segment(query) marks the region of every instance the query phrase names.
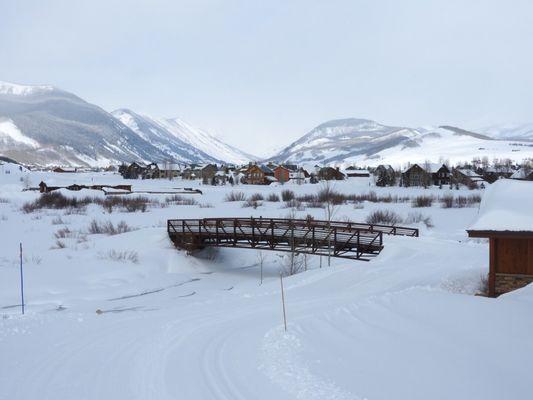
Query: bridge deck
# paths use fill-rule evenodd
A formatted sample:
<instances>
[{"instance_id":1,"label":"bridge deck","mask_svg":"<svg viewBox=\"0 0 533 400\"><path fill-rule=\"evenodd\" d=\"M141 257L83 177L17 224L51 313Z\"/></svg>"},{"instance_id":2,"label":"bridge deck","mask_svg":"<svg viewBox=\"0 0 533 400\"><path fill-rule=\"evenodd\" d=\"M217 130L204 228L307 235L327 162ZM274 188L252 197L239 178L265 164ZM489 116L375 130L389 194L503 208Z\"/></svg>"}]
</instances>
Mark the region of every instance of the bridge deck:
<instances>
[{"instance_id":1,"label":"bridge deck","mask_svg":"<svg viewBox=\"0 0 533 400\"><path fill-rule=\"evenodd\" d=\"M300 253L323 255L331 255L335 257L366 260L378 254L383 249L383 234L418 236L418 230L410 228L363 224L334 221L330 222L311 220L257 218L207 218L205 219L188 219L168 220L167 227L169 236L176 246L190 251L203 248L207 246L222 247L254 248L281 251L294 251Z\"/></svg>"}]
</instances>

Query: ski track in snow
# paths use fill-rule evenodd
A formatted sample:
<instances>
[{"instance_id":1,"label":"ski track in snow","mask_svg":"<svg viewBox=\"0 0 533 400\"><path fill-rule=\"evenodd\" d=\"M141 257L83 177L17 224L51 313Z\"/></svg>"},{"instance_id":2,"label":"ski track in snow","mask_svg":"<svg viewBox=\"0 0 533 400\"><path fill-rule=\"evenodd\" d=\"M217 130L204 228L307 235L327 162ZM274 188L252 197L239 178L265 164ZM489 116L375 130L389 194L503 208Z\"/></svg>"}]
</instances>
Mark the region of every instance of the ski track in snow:
<instances>
[{"instance_id":1,"label":"ski track in snow","mask_svg":"<svg viewBox=\"0 0 533 400\"><path fill-rule=\"evenodd\" d=\"M279 385L298 399L341 400L362 400L364 399L346 391L337 386L334 382L326 380L312 373L309 367L299 353L302 346L297 334L292 333L300 331L296 325L290 325L290 332L284 332L284 327L279 327L271 330L265 334L262 345L262 355L263 363L260 367L272 381Z\"/></svg>"}]
</instances>

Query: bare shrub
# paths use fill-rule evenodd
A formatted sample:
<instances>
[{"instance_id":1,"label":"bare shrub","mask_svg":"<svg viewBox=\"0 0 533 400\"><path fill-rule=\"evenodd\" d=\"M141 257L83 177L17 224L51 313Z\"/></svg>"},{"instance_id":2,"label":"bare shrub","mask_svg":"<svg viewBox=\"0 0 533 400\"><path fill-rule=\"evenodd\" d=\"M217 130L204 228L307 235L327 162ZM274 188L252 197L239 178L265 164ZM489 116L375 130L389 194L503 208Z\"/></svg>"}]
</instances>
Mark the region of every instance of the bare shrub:
<instances>
[{"instance_id":1,"label":"bare shrub","mask_svg":"<svg viewBox=\"0 0 533 400\"><path fill-rule=\"evenodd\" d=\"M251 195L250 198L251 201L260 201L264 200L264 196L260 193L255 193Z\"/></svg>"},{"instance_id":2,"label":"bare shrub","mask_svg":"<svg viewBox=\"0 0 533 400\"><path fill-rule=\"evenodd\" d=\"M138 252L134 251L117 251L113 249L104 254L100 254L99 258L104 259L108 259L113 261L122 262L130 262L136 264L139 262Z\"/></svg>"},{"instance_id":3,"label":"bare shrub","mask_svg":"<svg viewBox=\"0 0 533 400\"><path fill-rule=\"evenodd\" d=\"M430 216L423 215L422 213L418 212L410 212L404 222L408 224L412 224L423 223L427 228L431 228L434 227L432 220Z\"/></svg>"},{"instance_id":4,"label":"bare shrub","mask_svg":"<svg viewBox=\"0 0 533 400\"><path fill-rule=\"evenodd\" d=\"M480 276L479 289L479 294L484 296L488 296L489 292L489 281L488 274L483 274Z\"/></svg>"},{"instance_id":5,"label":"bare shrub","mask_svg":"<svg viewBox=\"0 0 533 400\"><path fill-rule=\"evenodd\" d=\"M306 267L306 261L302 255L295 252L288 252L290 253L280 256L280 271L283 276L291 276L299 273L304 271Z\"/></svg>"},{"instance_id":6,"label":"bare shrub","mask_svg":"<svg viewBox=\"0 0 533 400\"><path fill-rule=\"evenodd\" d=\"M63 195L59 192L53 192L51 193L44 193L38 198L32 202L28 202L23 204L22 209L23 212L28 213L36 211L36 210L45 208L50 209L58 209L79 208L84 207L91 202L89 198L78 199L74 197L70 198Z\"/></svg>"},{"instance_id":7,"label":"bare shrub","mask_svg":"<svg viewBox=\"0 0 533 400\"><path fill-rule=\"evenodd\" d=\"M54 225L63 225L67 223L62 219L62 217L60 216L56 216L58 217L53 218L51 222L53 226Z\"/></svg>"},{"instance_id":8,"label":"bare shrub","mask_svg":"<svg viewBox=\"0 0 533 400\"><path fill-rule=\"evenodd\" d=\"M66 247L66 245L63 241L59 240L56 240L55 245L55 246L51 248L56 249L62 249Z\"/></svg>"},{"instance_id":9,"label":"bare shrub","mask_svg":"<svg viewBox=\"0 0 533 400\"><path fill-rule=\"evenodd\" d=\"M402 218L396 213L392 211L388 210L376 210L367 216L366 221L369 224L380 224L395 225L402 222Z\"/></svg>"},{"instance_id":10,"label":"bare shrub","mask_svg":"<svg viewBox=\"0 0 533 400\"><path fill-rule=\"evenodd\" d=\"M454 203L454 197L452 194L448 194L440 198L440 200L442 208L452 208Z\"/></svg>"},{"instance_id":11,"label":"bare shrub","mask_svg":"<svg viewBox=\"0 0 533 400\"><path fill-rule=\"evenodd\" d=\"M90 224L87 230L89 234L100 234L115 235L125 233L134 230L133 228L128 225L125 221L120 221L116 226L110 221L103 222L93 219Z\"/></svg>"},{"instance_id":12,"label":"bare shrub","mask_svg":"<svg viewBox=\"0 0 533 400\"><path fill-rule=\"evenodd\" d=\"M116 208L130 212L136 212L138 211L143 212L147 212L148 205L152 204L156 204L160 203L157 200L151 199L145 196L128 197L120 196L109 196L104 199L94 198L94 203L100 205L104 208L110 213Z\"/></svg>"},{"instance_id":13,"label":"bare shrub","mask_svg":"<svg viewBox=\"0 0 533 400\"><path fill-rule=\"evenodd\" d=\"M210 203L202 203L198 204L199 208L214 208L214 206Z\"/></svg>"},{"instance_id":14,"label":"bare shrub","mask_svg":"<svg viewBox=\"0 0 533 400\"><path fill-rule=\"evenodd\" d=\"M109 212L112 212L114 208L119 208L130 212L134 212L138 211L145 212L149 204L157 204L158 202L142 196L133 197L113 196L107 197L103 199L98 197L91 197L87 196L82 198L65 196L59 192L53 192L49 193L44 193L38 198L32 202L24 203L21 210L26 213L30 213L40 209L55 209L78 210L83 209L90 204L96 204L101 206Z\"/></svg>"},{"instance_id":15,"label":"bare shrub","mask_svg":"<svg viewBox=\"0 0 533 400\"><path fill-rule=\"evenodd\" d=\"M10 201L8 199L0 197L0 204L8 204Z\"/></svg>"},{"instance_id":16,"label":"bare shrub","mask_svg":"<svg viewBox=\"0 0 533 400\"><path fill-rule=\"evenodd\" d=\"M325 204L317 199L312 200L314 201L310 201L306 203L307 206L311 208L325 208Z\"/></svg>"},{"instance_id":17,"label":"bare shrub","mask_svg":"<svg viewBox=\"0 0 533 400\"><path fill-rule=\"evenodd\" d=\"M225 200L226 202L245 201L246 199L244 192L238 191L232 191L227 194L226 193Z\"/></svg>"},{"instance_id":18,"label":"bare shrub","mask_svg":"<svg viewBox=\"0 0 533 400\"><path fill-rule=\"evenodd\" d=\"M412 207L418 208L425 207L431 207L434 199L433 196L422 195L414 198L412 202Z\"/></svg>"},{"instance_id":19,"label":"bare shrub","mask_svg":"<svg viewBox=\"0 0 533 400\"><path fill-rule=\"evenodd\" d=\"M197 200L193 198L189 197L186 197L178 195L174 195L167 197L165 200L166 204L181 205L194 205L198 204Z\"/></svg>"},{"instance_id":20,"label":"bare shrub","mask_svg":"<svg viewBox=\"0 0 533 400\"><path fill-rule=\"evenodd\" d=\"M9 218L5 215L4 214L0 215L0 220L3 221L7 221L8 219Z\"/></svg>"},{"instance_id":21,"label":"bare shrub","mask_svg":"<svg viewBox=\"0 0 533 400\"><path fill-rule=\"evenodd\" d=\"M251 207L255 209L256 209L260 206L262 206L262 202L250 199L247 199L242 205L243 208Z\"/></svg>"},{"instance_id":22,"label":"bare shrub","mask_svg":"<svg viewBox=\"0 0 533 400\"><path fill-rule=\"evenodd\" d=\"M291 200L295 199L295 193L291 190L285 189L287 190L282 190L281 195L282 200L285 202L291 201Z\"/></svg>"},{"instance_id":23,"label":"bare shrub","mask_svg":"<svg viewBox=\"0 0 533 400\"><path fill-rule=\"evenodd\" d=\"M301 211L305 210L305 208L304 204L295 198L294 198L291 200L285 201L284 205L284 208L290 208Z\"/></svg>"},{"instance_id":24,"label":"bare shrub","mask_svg":"<svg viewBox=\"0 0 533 400\"><path fill-rule=\"evenodd\" d=\"M67 228L69 227L65 227L61 229L60 229L54 233L54 236L58 239L62 238L66 238L70 237L72 232Z\"/></svg>"},{"instance_id":25,"label":"bare shrub","mask_svg":"<svg viewBox=\"0 0 533 400\"><path fill-rule=\"evenodd\" d=\"M280 200L280 198L278 194L274 193L271 193L267 196L266 201L271 202L279 202Z\"/></svg>"},{"instance_id":26,"label":"bare shrub","mask_svg":"<svg viewBox=\"0 0 533 400\"><path fill-rule=\"evenodd\" d=\"M317 200L322 203L327 203L335 205L339 205L345 203L346 197L342 194L334 189L333 187L326 185L318 192L317 196Z\"/></svg>"},{"instance_id":27,"label":"bare shrub","mask_svg":"<svg viewBox=\"0 0 533 400\"><path fill-rule=\"evenodd\" d=\"M477 194L466 196L458 196L454 197L452 194L441 197L440 200L443 208L459 208L470 207L477 204L481 201L481 196Z\"/></svg>"}]
</instances>

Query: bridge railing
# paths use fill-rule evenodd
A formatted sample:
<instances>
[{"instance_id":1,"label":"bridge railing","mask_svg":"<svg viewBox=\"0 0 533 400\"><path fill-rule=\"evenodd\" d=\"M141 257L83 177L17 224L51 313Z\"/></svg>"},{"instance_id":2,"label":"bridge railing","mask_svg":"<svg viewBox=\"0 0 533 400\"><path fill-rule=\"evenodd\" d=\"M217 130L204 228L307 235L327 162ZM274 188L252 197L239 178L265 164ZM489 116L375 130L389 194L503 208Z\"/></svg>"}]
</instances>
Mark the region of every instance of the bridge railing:
<instances>
[{"instance_id":1,"label":"bridge railing","mask_svg":"<svg viewBox=\"0 0 533 400\"><path fill-rule=\"evenodd\" d=\"M190 219L168 220L168 232L175 245L190 250L211 246L229 247L264 248L282 251L292 251L313 254L331 254L336 257L361 259L365 256L372 256L378 254L383 246L383 232L366 230L347 223L296 219L256 218L206 218L202 219Z\"/></svg>"},{"instance_id":2,"label":"bridge railing","mask_svg":"<svg viewBox=\"0 0 533 400\"><path fill-rule=\"evenodd\" d=\"M380 232L387 235L408 236L419 237L419 230L415 228L399 226L394 226L375 224L371 224L352 222L332 221L309 219L293 219L271 218L255 218L214 218L190 219L168 220L169 233L171 226L185 224L190 227L191 225L204 226L246 226L264 228L287 225L289 227L309 228L316 227L321 229L328 228L326 229L336 228L337 232L350 231Z\"/></svg>"}]
</instances>

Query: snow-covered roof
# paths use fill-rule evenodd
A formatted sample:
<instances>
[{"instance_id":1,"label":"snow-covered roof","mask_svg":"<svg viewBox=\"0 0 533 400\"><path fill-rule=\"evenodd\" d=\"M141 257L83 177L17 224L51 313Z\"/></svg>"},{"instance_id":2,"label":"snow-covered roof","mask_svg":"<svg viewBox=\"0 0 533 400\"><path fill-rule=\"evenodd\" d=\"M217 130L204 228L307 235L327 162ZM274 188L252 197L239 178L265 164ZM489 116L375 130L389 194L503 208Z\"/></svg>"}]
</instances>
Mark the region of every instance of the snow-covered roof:
<instances>
[{"instance_id":1,"label":"snow-covered roof","mask_svg":"<svg viewBox=\"0 0 533 400\"><path fill-rule=\"evenodd\" d=\"M481 178L481 176L473 170L464 168L459 168L456 170L462 174L462 175L467 176L473 178Z\"/></svg>"},{"instance_id":2,"label":"snow-covered roof","mask_svg":"<svg viewBox=\"0 0 533 400\"><path fill-rule=\"evenodd\" d=\"M531 207L531 203L533 198L533 182L505 179L495 181L485 193L482 200L477 220L470 226L469 230L480 231L506 231L515 232L524 231L533 232L533 212Z\"/></svg>"},{"instance_id":3,"label":"snow-covered roof","mask_svg":"<svg viewBox=\"0 0 533 400\"><path fill-rule=\"evenodd\" d=\"M522 168L517 171L510 177L513 179L525 179L530 175L533 173L533 170L529 169L531 170L526 171L526 170Z\"/></svg>"},{"instance_id":4,"label":"snow-covered roof","mask_svg":"<svg viewBox=\"0 0 533 400\"><path fill-rule=\"evenodd\" d=\"M159 169L164 171L168 170L173 171L180 171L181 169L180 165L175 163L158 163L157 165Z\"/></svg>"},{"instance_id":5,"label":"snow-covered roof","mask_svg":"<svg viewBox=\"0 0 533 400\"><path fill-rule=\"evenodd\" d=\"M273 172L270 168L265 165L261 165L259 166L260 168L264 173L273 174Z\"/></svg>"}]
</instances>

